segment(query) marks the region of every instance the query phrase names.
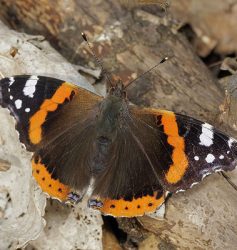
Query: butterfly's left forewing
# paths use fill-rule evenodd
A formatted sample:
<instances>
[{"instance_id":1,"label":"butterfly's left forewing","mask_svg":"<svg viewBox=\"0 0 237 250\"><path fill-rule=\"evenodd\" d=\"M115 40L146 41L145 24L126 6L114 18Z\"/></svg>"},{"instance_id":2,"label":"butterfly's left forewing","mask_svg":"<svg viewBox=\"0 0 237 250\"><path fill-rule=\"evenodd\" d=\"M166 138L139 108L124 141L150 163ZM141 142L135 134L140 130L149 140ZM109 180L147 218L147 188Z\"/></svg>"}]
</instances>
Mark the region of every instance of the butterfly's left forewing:
<instances>
[{"instance_id":1,"label":"butterfly's left forewing","mask_svg":"<svg viewBox=\"0 0 237 250\"><path fill-rule=\"evenodd\" d=\"M159 133L165 135L165 137L160 136L160 140L162 141L162 147L161 152L155 152L159 155L166 155L169 150L169 160L166 160L164 164L156 161L156 170L161 179L160 181L166 190L172 192L182 191L187 189L200 182L203 178L212 173L220 171L229 171L234 169L237 164L237 141L233 138L226 135L222 132L216 129L212 125L200 121L191 117L167 111L152 109L143 109L139 111L135 111L137 117L138 114L140 120L147 116L153 116L156 121L156 125L159 130ZM153 127L154 127L154 124L147 124ZM162 156L160 158L162 162Z\"/></svg>"},{"instance_id":2,"label":"butterfly's left forewing","mask_svg":"<svg viewBox=\"0 0 237 250\"><path fill-rule=\"evenodd\" d=\"M78 156L73 150L77 147L76 144L81 145L86 141L85 136L86 134L81 131L86 129L92 134L94 114L90 114L90 110L100 102L102 98L93 93L72 84L54 78L39 76L31 76L24 75L20 76L16 76L0 80L0 105L9 109L11 114L16 119L16 128L19 132L20 140L26 147L28 151L34 152L32 160L33 175L43 190L51 196L61 200L65 200L70 189L69 184L73 183L75 175L72 170L79 161ZM84 180L79 186L83 189L89 182L89 177L87 171L78 165L78 172ZM88 147L84 144L84 148Z\"/></svg>"}]
</instances>

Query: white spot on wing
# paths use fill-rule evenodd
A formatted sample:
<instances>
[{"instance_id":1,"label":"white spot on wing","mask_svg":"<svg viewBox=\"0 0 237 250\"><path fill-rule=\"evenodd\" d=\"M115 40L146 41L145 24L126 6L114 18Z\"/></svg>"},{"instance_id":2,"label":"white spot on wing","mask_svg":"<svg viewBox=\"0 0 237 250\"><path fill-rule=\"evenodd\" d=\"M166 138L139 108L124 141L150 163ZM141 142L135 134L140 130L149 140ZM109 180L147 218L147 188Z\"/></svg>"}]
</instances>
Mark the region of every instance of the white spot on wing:
<instances>
[{"instance_id":1,"label":"white spot on wing","mask_svg":"<svg viewBox=\"0 0 237 250\"><path fill-rule=\"evenodd\" d=\"M219 172L222 171L221 167L219 166L217 166L213 168L214 173L215 172Z\"/></svg>"},{"instance_id":2,"label":"white spot on wing","mask_svg":"<svg viewBox=\"0 0 237 250\"><path fill-rule=\"evenodd\" d=\"M24 85L23 91L24 95L32 98L34 97L34 95L36 88L37 83L39 78L36 76L31 76L26 82L25 87Z\"/></svg>"},{"instance_id":3,"label":"white spot on wing","mask_svg":"<svg viewBox=\"0 0 237 250\"><path fill-rule=\"evenodd\" d=\"M10 86L14 83L15 79L12 77L10 77L9 80L9 86Z\"/></svg>"},{"instance_id":4,"label":"white spot on wing","mask_svg":"<svg viewBox=\"0 0 237 250\"><path fill-rule=\"evenodd\" d=\"M174 193L185 192L185 190L181 189L180 189L178 190Z\"/></svg>"},{"instance_id":5,"label":"white spot on wing","mask_svg":"<svg viewBox=\"0 0 237 250\"><path fill-rule=\"evenodd\" d=\"M224 159L224 155L220 155L219 158L220 159Z\"/></svg>"},{"instance_id":6,"label":"white spot on wing","mask_svg":"<svg viewBox=\"0 0 237 250\"><path fill-rule=\"evenodd\" d=\"M205 172L202 176L202 180L207 176L211 174L210 172Z\"/></svg>"},{"instance_id":7,"label":"white spot on wing","mask_svg":"<svg viewBox=\"0 0 237 250\"><path fill-rule=\"evenodd\" d=\"M22 106L22 100L18 99L15 101L15 105L16 109L20 109Z\"/></svg>"},{"instance_id":8,"label":"white spot on wing","mask_svg":"<svg viewBox=\"0 0 237 250\"><path fill-rule=\"evenodd\" d=\"M191 188L199 183L197 182L195 182L191 184L190 188Z\"/></svg>"},{"instance_id":9,"label":"white spot on wing","mask_svg":"<svg viewBox=\"0 0 237 250\"><path fill-rule=\"evenodd\" d=\"M203 145L207 147L211 146L213 143L213 126L209 125L211 124L204 123L203 125L202 123L202 133L199 138L200 138L200 143L198 144Z\"/></svg>"},{"instance_id":10,"label":"white spot on wing","mask_svg":"<svg viewBox=\"0 0 237 250\"><path fill-rule=\"evenodd\" d=\"M193 158L197 161L200 159L198 158L200 157L196 156Z\"/></svg>"},{"instance_id":11,"label":"white spot on wing","mask_svg":"<svg viewBox=\"0 0 237 250\"><path fill-rule=\"evenodd\" d=\"M235 140L232 138L231 137L228 141L228 145L231 149L232 145L232 144Z\"/></svg>"},{"instance_id":12,"label":"white spot on wing","mask_svg":"<svg viewBox=\"0 0 237 250\"><path fill-rule=\"evenodd\" d=\"M30 108L25 108L25 112L28 112L26 113L30 112Z\"/></svg>"},{"instance_id":13,"label":"white spot on wing","mask_svg":"<svg viewBox=\"0 0 237 250\"><path fill-rule=\"evenodd\" d=\"M215 159L214 155L212 154L208 154L206 158L205 159L207 163L212 163Z\"/></svg>"},{"instance_id":14,"label":"white spot on wing","mask_svg":"<svg viewBox=\"0 0 237 250\"><path fill-rule=\"evenodd\" d=\"M13 96L11 94L10 96L10 100L13 100Z\"/></svg>"}]
</instances>

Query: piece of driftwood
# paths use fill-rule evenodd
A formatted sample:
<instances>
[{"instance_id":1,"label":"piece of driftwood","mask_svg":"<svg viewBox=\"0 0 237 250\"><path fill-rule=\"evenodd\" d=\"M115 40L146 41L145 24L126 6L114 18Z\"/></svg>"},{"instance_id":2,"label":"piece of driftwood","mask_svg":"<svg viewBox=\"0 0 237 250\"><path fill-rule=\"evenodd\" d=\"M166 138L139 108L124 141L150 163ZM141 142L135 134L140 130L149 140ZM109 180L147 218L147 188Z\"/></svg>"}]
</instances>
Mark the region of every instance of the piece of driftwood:
<instances>
[{"instance_id":1,"label":"piece of driftwood","mask_svg":"<svg viewBox=\"0 0 237 250\"><path fill-rule=\"evenodd\" d=\"M80 31L86 32L93 45L94 51L103 60L106 70L112 73L112 79L119 77L126 83L132 80L149 69L160 61L164 56L169 56L170 60L158 67L150 73L139 79L128 88L128 96L132 102L141 105L164 108L187 114L209 122L218 127L224 126L218 120L219 106L223 103L225 90L219 82L213 77L208 69L197 56L188 42L175 28L175 21L170 17L159 16L160 6L141 5L133 9L126 8L114 1L72 1L67 2L59 0L56 6L54 1L43 1L37 2L33 0L22 1L18 0L14 1L0 0L1 5L0 16L12 27L25 30L29 32L45 35L60 52L75 63L90 67L98 67L87 46L82 42ZM141 249L225 249L235 249L237 242L237 223L235 219L237 215L237 201L236 190L223 176L216 174L207 178L199 185L186 192L173 195L167 202L165 220L158 220L145 216L134 219L119 219L119 225ZM229 175L235 183L237 174L234 170Z\"/></svg>"},{"instance_id":2,"label":"piece of driftwood","mask_svg":"<svg viewBox=\"0 0 237 250\"><path fill-rule=\"evenodd\" d=\"M229 0L225 1L219 0L212 1L198 0L172 0L172 4L170 6L170 10L175 18L179 20L183 24L187 24L191 26L196 35L193 43L198 54L204 57L210 54L213 50L218 53L223 54L229 54L237 52L237 30L235 29L237 10L237 0Z\"/></svg>"}]
</instances>

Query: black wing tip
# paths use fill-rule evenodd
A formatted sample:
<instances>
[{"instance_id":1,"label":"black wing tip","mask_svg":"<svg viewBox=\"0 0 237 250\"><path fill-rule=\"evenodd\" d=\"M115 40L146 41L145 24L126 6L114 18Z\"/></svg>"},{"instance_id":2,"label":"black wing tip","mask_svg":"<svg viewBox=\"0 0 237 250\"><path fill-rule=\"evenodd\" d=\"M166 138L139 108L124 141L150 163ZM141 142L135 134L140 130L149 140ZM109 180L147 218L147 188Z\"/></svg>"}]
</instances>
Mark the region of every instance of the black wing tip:
<instances>
[{"instance_id":1,"label":"black wing tip","mask_svg":"<svg viewBox=\"0 0 237 250\"><path fill-rule=\"evenodd\" d=\"M3 101L2 88L0 83L0 105L2 105Z\"/></svg>"},{"instance_id":2,"label":"black wing tip","mask_svg":"<svg viewBox=\"0 0 237 250\"><path fill-rule=\"evenodd\" d=\"M0 105L3 105L3 87L7 80L8 82L9 80L9 78L3 78L1 79L0 80Z\"/></svg>"},{"instance_id":3,"label":"black wing tip","mask_svg":"<svg viewBox=\"0 0 237 250\"><path fill-rule=\"evenodd\" d=\"M0 79L0 105L5 107L4 104L4 100L3 100L5 95L6 95L5 93L7 88L10 83L11 79L11 77L7 77ZM13 79L15 78L13 77L12 77Z\"/></svg>"}]
</instances>

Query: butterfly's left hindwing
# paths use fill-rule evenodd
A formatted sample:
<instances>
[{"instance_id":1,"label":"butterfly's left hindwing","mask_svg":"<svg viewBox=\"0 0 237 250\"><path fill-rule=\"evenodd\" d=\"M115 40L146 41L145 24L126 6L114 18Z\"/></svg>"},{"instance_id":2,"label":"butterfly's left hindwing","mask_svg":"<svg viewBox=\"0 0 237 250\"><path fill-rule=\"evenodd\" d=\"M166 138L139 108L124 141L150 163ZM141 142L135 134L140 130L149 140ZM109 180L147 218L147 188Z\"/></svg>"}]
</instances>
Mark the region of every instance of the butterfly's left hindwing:
<instances>
[{"instance_id":1,"label":"butterfly's left hindwing","mask_svg":"<svg viewBox=\"0 0 237 250\"><path fill-rule=\"evenodd\" d=\"M81 145L81 148L88 148L84 144L87 133L83 133L87 127L87 132L93 133L93 128L94 114L89 112L103 99L93 93L72 84L53 78L38 76L29 76L23 75L7 78L0 80L0 106L8 108L11 114L16 119L16 128L19 132L20 140L26 146L27 150L34 152L32 160L33 175L43 190L52 196L61 200L65 200L72 184L75 183L74 176L81 175L78 181L82 181L78 187L80 192L89 184L89 174L88 169L82 167L83 161L74 150ZM77 166L77 174L74 173ZM79 160L82 164L77 164ZM83 121L87 122L84 125Z\"/></svg>"}]
</instances>

